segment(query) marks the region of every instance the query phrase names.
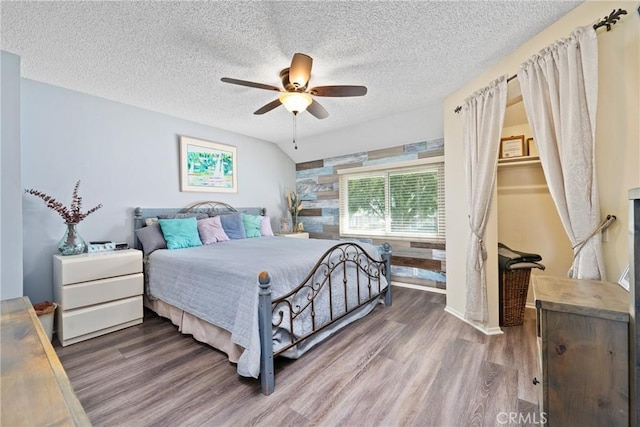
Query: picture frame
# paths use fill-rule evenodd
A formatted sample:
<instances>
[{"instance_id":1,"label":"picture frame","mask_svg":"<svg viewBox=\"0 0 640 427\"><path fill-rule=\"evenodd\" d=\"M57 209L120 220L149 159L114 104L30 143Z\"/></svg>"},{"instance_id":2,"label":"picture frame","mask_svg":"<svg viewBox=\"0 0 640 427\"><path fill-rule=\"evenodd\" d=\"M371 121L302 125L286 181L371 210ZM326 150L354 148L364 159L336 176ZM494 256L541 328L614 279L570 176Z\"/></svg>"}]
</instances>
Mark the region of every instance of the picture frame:
<instances>
[{"instance_id":1,"label":"picture frame","mask_svg":"<svg viewBox=\"0 0 640 427\"><path fill-rule=\"evenodd\" d=\"M526 143L527 152L526 155L530 157L539 157L539 153L537 147L533 138L527 138Z\"/></svg>"},{"instance_id":2,"label":"picture frame","mask_svg":"<svg viewBox=\"0 0 640 427\"><path fill-rule=\"evenodd\" d=\"M279 229L279 234L285 234L292 233L292 222L287 218L280 218Z\"/></svg>"},{"instance_id":3,"label":"picture frame","mask_svg":"<svg viewBox=\"0 0 640 427\"><path fill-rule=\"evenodd\" d=\"M525 135L519 135L517 136L512 136L504 138L501 138L500 154L500 158L506 158L521 157L525 156Z\"/></svg>"},{"instance_id":4,"label":"picture frame","mask_svg":"<svg viewBox=\"0 0 640 427\"><path fill-rule=\"evenodd\" d=\"M187 192L216 192L237 193L237 154L236 147L186 136L180 136L180 191Z\"/></svg>"},{"instance_id":5,"label":"picture frame","mask_svg":"<svg viewBox=\"0 0 640 427\"><path fill-rule=\"evenodd\" d=\"M618 284L621 286L628 292L630 291L630 268L628 264L627 266L623 272L618 280Z\"/></svg>"}]
</instances>

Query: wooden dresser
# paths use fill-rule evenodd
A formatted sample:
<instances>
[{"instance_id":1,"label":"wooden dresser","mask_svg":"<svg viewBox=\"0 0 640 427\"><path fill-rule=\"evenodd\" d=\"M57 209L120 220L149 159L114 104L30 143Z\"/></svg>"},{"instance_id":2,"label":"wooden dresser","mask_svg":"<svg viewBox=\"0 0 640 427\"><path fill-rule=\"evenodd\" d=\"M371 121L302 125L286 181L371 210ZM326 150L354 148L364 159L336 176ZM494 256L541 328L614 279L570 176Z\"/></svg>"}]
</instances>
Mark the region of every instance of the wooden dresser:
<instances>
[{"instance_id":1,"label":"wooden dresser","mask_svg":"<svg viewBox=\"0 0 640 427\"><path fill-rule=\"evenodd\" d=\"M0 426L41 426L50 425L63 426L71 425L88 426L90 423L46 334L42 327L28 297L0 301L1 356L0 369Z\"/></svg>"},{"instance_id":2,"label":"wooden dresser","mask_svg":"<svg viewBox=\"0 0 640 427\"><path fill-rule=\"evenodd\" d=\"M629 294L616 283L558 278L545 276L531 276L537 314L537 329L540 376L535 379L540 381L540 411L544 413L549 426L629 426Z\"/></svg>"}]
</instances>

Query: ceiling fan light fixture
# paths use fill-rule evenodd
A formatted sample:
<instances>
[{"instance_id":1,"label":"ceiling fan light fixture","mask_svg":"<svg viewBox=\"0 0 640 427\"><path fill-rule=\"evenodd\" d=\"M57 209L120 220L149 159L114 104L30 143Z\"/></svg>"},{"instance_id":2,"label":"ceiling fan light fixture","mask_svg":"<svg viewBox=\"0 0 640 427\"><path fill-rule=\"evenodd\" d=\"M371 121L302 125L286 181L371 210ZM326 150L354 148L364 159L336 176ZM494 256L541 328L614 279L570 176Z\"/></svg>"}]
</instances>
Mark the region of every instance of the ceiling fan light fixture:
<instances>
[{"instance_id":1,"label":"ceiling fan light fixture","mask_svg":"<svg viewBox=\"0 0 640 427\"><path fill-rule=\"evenodd\" d=\"M305 93L299 92L284 92L279 98L280 102L282 103L289 112L296 114L305 111L312 102L312 98Z\"/></svg>"}]
</instances>

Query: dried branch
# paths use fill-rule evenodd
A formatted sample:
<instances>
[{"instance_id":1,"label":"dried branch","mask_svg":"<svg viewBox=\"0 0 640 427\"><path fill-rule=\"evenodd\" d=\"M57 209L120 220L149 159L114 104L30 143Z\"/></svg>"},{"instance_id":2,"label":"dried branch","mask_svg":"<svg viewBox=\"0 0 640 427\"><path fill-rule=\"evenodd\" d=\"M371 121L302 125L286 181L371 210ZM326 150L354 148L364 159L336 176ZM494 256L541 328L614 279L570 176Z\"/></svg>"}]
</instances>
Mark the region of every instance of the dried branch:
<instances>
[{"instance_id":1,"label":"dried branch","mask_svg":"<svg viewBox=\"0 0 640 427\"><path fill-rule=\"evenodd\" d=\"M25 190L25 193L33 195L43 200L47 206L59 214L66 223L78 223L85 219L85 218L99 209L104 205L100 204L83 213L82 212L82 198L78 194L80 181L76 182L74 189L70 208L65 206L54 198L44 193L34 189Z\"/></svg>"}]
</instances>

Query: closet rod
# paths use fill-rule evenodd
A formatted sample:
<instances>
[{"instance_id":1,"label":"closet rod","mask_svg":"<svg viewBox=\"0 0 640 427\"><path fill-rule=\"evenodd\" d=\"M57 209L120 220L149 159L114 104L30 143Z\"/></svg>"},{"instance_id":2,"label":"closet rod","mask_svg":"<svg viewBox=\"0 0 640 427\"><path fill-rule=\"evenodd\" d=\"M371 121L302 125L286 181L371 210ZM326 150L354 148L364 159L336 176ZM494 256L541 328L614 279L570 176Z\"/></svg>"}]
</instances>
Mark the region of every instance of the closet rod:
<instances>
[{"instance_id":1,"label":"closet rod","mask_svg":"<svg viewBox=\"0 0 640 427\"><path fill-rule=\"evenodd\" d=\"M621 18L621 15L626 15L628 11L619 8L616 12L615 8L609 15L604 17L601 21L593 25L594 31L601 27L606 26L608 32L611 30L612 25L616 24ZM462 106L458 105L453 112L458 113L462 110ZM507 79L507 83L517 77L517 73ZM638 11L640 14L640 6Z\"/></svg>"}]
</instances>

